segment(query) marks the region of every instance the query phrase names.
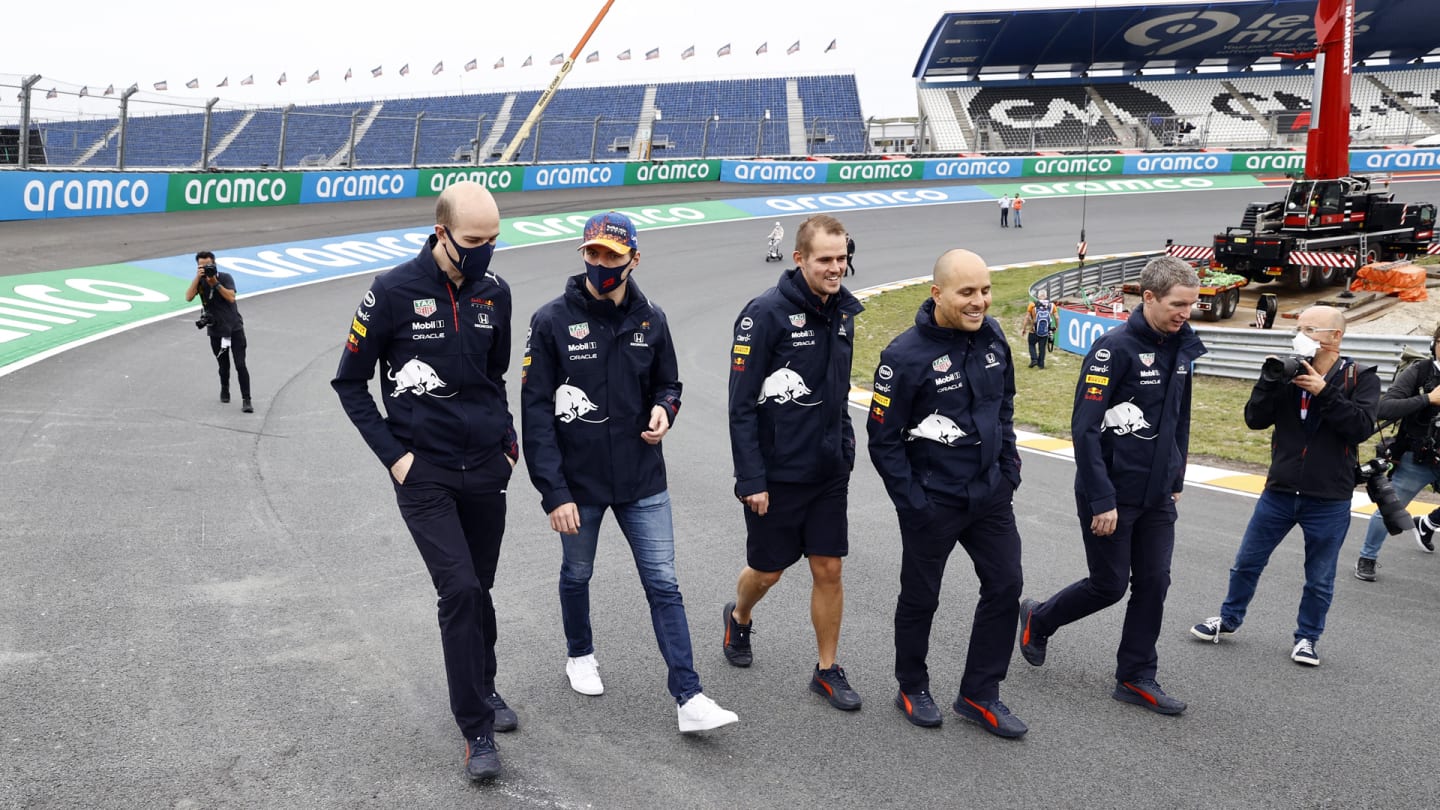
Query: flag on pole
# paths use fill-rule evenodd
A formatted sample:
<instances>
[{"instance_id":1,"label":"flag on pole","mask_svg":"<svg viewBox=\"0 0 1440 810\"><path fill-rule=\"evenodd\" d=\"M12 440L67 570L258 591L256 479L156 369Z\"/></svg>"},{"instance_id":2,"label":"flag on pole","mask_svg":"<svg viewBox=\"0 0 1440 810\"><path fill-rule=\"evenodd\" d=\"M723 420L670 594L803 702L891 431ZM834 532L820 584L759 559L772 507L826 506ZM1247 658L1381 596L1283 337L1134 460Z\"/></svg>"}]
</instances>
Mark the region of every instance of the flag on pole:
<instances>
[{"instance_id":1,"label":"flag on pole","mask_svg":"<svg viewBox=\"0 0 1440 810\"><path fill-rule=\"evenodd\" d=\"M217 85L217 88L221 88L228 87L228 76L222 79L222 82Z\"/></svg>"},{"instance_id":2,"label":"flag on pole","mask_svg":"<svg viewBox=\"0 0 1440 810\"><path fill-rule=\"evenodd\" d=\"M241 81L240 84L243 86L254 85L253 73Z\"/></svg>"},{"instance_id":3,"label":"flag on pole","mask_svg":"<svg viewBox=\"0 0 1440 810\"><path fill-rule=\"evenodd\" d=\"M377 66L371 70L372 78L377 78L383 75L382 66Z\"/></svg>"},{"instance_id":4,"label":"flag on pole","mask_svg":"<svg viewBox=\"0 0 1440 810\"><path fill-rule=\"evenodd\" d=\"M467 72L476 70L478 67L478 60L473 58L465 64L464 69ZM503 56L502 58L502 64L503 62Z\"/></svg>"},{"instance_id":5,"label":"flag on pole","mask_svg":"<svg viewBox=\"0 0 1440 810\"><path fill-rule=\"evenodd\" d=\"M197 78L193 78L186 83L186 87L189 89L198 89L199 85L198 76Z\"/></svg>"},{"instance_id":6,"label":"flag on pole","mask_svg":"<svg viewBox=\"0 0 1440 810\"><path fill-rule=\"evenodd\" d=\"M108 96L112 95L116 92L113 84L109 84L103 94L103 95Z\"/></svg>"},{"instance_id":7,"label":"flag on pole","mask_svg":"<svg viewBox=\"0 0 1440 810\"><path fill-rule=\"evenodd\" d=\"M353 69L348 67L344 77L344 81L349 81L353 76Z\"/></svg>"},{"instance_id":8,"label":"flag on pole","mask_svg":"<svg viewBox=\"0 0 1440 810\"><path fill-rule=\"evenodd\" d=\"M168 90L168 85L167 81L162 81L156 82L153 86L156 91L164 91Z\"/></svg>"},{"instance_id":9,"label":"flag on pole","mask_svg":"<svg viewBox=\"0 0 1440 810\"><path fill-rule=\"evenodd\" d=\"M591 63L598 62L600 58L598 50L591 52L586 58L584 62Z\"/></svg>"},{"instance_id":10,"label":"flag on pole","mask_svg":"<svg viewBox=\"0 0 1440 810\"><path fill-rule=\"evenodd\" d=\"M658 59L660 52L658 47L650 50L646 52L645 57L647 61L651 60Z\"/></svg>"},{"instance_id":11,"label":"flag on pole","mask_svg":"<svg viewBox=\"0 0 1440 810\"><path fill-rule=\"evenodd\" d=\"M758 55L763 55L768 53L768 42L762 44L756 49L755 54Z\"/></svg>"},{"instance_id":12,"label":"flag on pole","mask_svg":"<svg viewBox=\"0 0 1440 810\"><path fill-rule=\"evenodd\" d=\"M437 75L443 71L443 59L435 65L432 69L432 75Z\"/></svg>"},{"instance_id":13,"label":"flag on pole","mask_svg":"<svg viewBox=\"0 0 1440 810\"><path fill-rule=\"evenodd\" d=\"M727 44L723 46L717 50L717 57L722 57L727 56L731 54L731 46L728 42Z\"/></svg>"},{"instance_id":14,"label":"flag on pole","mask_svg":"<svg viewBox=\"0 0 1440 810\"><path fill-rule=\"evenodd\" d=\"M693 57L695 53L695 47L692 45L684 50L681 55L682 60L688 59Z\"/></svg>"},{"instance_id":15,"label":"flag on pole","mask_svg":"<svg viewBox=\"0 0 1440 810\"><path fill-rule=\"evenodd\" d=\"M832 50L836 49L837 45L837 39L833 39L826 48L824 52L827 53Z\"/></svg>"},{"instance_id":16,"label":"flag on pole","mask_svg":"<svg viewBox=\"0 0 1440 810\"><path fill-rule=\"evenodd\" d=\"M559 65L564 63L565 59L563 52L557 54L551 58L550 63L552 65Z\"/></svg>"},{"instance_id":17,"label":"flag on pole","mask_svg":"<svg viewBox=\"0 0 1440 810\"><path fill-rule=\"evenodd\" d=\"M88 95L88 86L82 86L78 94L78 97L84 97Z\"/></svg>"},{"instance_id":18,"label":"flag on pole","mask_svg":"<svg viewBox=\"0 0 1440 810\"><path fill-rule=\"evenodd\" d=\"M407 62L399 69L399 75L403 77L408 76L409 72L409 66Z\"/></svg>"},{"instance_id":19,"label":"flag on pole","mask_svg":"<svg viewBox=\"0 0 1440 810\"><path fill-rule=\"evenodd\" d=\"M790 46L786 51L787 55L792 55L796 53L800 50L800 41L797 41Z\"/></svg>"},{"instance_id":20,"label":"flag on pole","mask_svg":"<svg viewBox=\"0 0 1440 810\"><path fill-rule=\"evenodd\" d=\"M320 71L316 70L307 78L307 84L320 80Z\"/></svg>"},{"instance_id":21,"label":"flag on pole","mask_svg":"<svg viewBox=\"0 0 1440 810\"><path fill-rule=\"evenodd\" d=\"M287 74L286 72L283 72L277 80L277 86L282 85L288 81Z\"/></svg>"},{"instance_id":22,"label":"flag on pole","mask_svg":"<svg viewBox=\"0 0 1440 810\"><path fill-rule=\"evenodd\" d=\"M58 97L58 92L53 86L46 94L46 99L53 99Z\"/></svg>"},{"instance_id":23,"label":"flag on pole","mask_svg":"<svg viewBox=\"0 0 1440 810\"><path fill-rule=\"evenodd\" d=\"M533 56L528 56L522 65L522 69L524 67L529 67L533 65ZM503 67L503 57L501 61Z\"/></svg>"},{"instance_id":24,"label":"flag on pole","mask_svg":"<svg viewBox=\"0 0 1440 810\"><path fill-rule=\"evenodd\" d=\"M493 69L502 69L505 65L505 61L503 56L493 65ZM529 64L527 61L527 65Z\"/></svg>"},{"instance_id":25,"label":"flag on pole","mask_svg":"<svg viewBox=\"0 0 1440 810\"><path fill-rule=\"evenodd\" d=\"M627 61L631 60L631 49L627 49L621 53L616 58L621 61Z\"/></svg>"}]
</instances>

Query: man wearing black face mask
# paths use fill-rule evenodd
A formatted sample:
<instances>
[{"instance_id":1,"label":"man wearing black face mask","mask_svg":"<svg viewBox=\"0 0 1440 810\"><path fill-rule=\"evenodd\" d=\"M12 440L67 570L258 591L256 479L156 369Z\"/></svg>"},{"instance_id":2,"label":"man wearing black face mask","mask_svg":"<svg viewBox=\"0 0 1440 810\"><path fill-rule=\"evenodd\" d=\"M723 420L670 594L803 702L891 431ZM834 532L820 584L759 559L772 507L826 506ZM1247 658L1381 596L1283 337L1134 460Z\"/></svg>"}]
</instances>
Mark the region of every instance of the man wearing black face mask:
<instances>
[{"instance_id":1,"label":"man wearing black face mask","mask_svg":"<svg viewBox=\"0 0 1440 810\"><path fill-rule=\"evenodd\" d=\"M655 636L668 670L668 688L676 702L679 732L700 732L736 722L739 718L704 695L694 667L688 623L675 571L673 526L661 444L679 411L681 389L676 356L664 312L645 297L630 276L640 261L635 228L625 215L613 212L592 216L585 228L581 249L586 272L569 278L564 294L541 307L532 318L522 374L522 419L527 465L552 529L560 535L562 558L559 587L562 618L567 642L566 674L574 691L592 696L604 693L590 626L589 586L603 515L610 510L632 550L649 605Z\"/></svg>"},{"instance_id":2,"label":"man wearing black face mask","mask_svg":"<svg viewBox=\"0 0 1440 810\"><path fill-rule=\"evenodd\" d=\"M519 720L496 690L496 621L491 595L505 522L505 490L519 451L503 380L510 358L511 294L507 283L487 270L501 223L493 196L476 182L452 184L438 198L434 232L416 257L377 277L354 314L333 385L346 412L376 456L389 469L399 508L432 578L438 597L438 616L452 712L466 740L465 772L473 780L492 778L501 770L492 732L516 729ZM383 371L380 382L387 415L383 419L367 386L379 363Z\"/></svg>"},{"instance_id":3,"label":"man wearing black face mask","mask_svg":"<svg viewBox=\"0 0 1440 810\"><path fill-rule=\"evenodd\" d=\"M250 381L246 360L247 341L236 301L236 289L232 275L218 270L213 252L207 250L196 253L197 272L186 292L186 301L200 297L204 314L203 318L212 350L217 362L221 383L220 402L230 403L229 389L231 358L233 357L242 398L242 412L252 413Z\"/></svg>"}]
</instances>

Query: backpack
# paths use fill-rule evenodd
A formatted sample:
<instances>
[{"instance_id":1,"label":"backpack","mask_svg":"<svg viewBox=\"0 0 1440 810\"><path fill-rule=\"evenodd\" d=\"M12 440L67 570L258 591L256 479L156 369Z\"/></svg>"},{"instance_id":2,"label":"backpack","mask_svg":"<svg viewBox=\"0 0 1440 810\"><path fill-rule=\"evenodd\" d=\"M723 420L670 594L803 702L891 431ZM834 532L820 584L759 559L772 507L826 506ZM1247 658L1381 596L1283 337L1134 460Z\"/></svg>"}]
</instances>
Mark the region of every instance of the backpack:
<instances>
[{"instance_id":1,"label":"backpack","mask_svg":"<svg viewBox=\"0 0 1440 810\"><path fill-rule=\"evenodd\" d=\"M1051 334L1052 318L1051 320L1052 309L1052 305L1048 303L1037 302L1035 305L1035 316L1034 331L1037 336L1046 337Z\"/></svg>"}]
</instances>

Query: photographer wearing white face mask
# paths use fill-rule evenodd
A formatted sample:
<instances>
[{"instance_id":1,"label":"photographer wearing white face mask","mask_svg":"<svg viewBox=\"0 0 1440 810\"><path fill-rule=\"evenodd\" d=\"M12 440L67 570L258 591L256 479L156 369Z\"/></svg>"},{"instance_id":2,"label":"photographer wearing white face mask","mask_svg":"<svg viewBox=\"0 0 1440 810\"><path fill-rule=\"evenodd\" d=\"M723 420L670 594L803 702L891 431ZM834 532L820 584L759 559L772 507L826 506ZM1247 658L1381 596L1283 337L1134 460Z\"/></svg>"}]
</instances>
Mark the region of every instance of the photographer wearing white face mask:
<instances>
[{"instance_id":1,"label":"photographer wearing white face mask","mask_svg":"<svg viewBox=\"0 0 1440 810\"><path fill-rule=\"evenodd\" d=\"M1396 496L1407 505L1422 488L1440 483L1440 427L1436 423L1440 416L1440 363L1435 360L1437 350L1440 346L1440 327L1436 327L1431 346L1431 360L1414 362L1399 373L1380 401L1378 415L1380 420L1400 420L1399 436L1389 455L1396 463L1391 476ZM1365 542L1356 565L1355 576L1363 581L1375 581L1378 553L1388 533L1378 511L1367 525ZM1414 536L1422 552L1433 553L1434 525L1417 520Z\"/></svg>"},{"instance_id":2,"label":"photographer wearing white face mask","mask_svg":"<svg viewBox=\"0 0 1440 810\"><path fill-rule=\"evenodd\" d=\"M1290 659L1301 665L1319 666L1315 645L1323 631L1332 595L1339 551L1349 527L1352 494L1355 487L1358 444L1374 432L1380 385L1376 370L1339 354L1345 327L1343 312L1332 307L1314 306L1301 313L1292 345L1295 358L1268 358L1244 411L1246 425L1254 431L1272 427L1272 459L1265 486L1246 529L1230 573L1228 592L1219 615L1196 624L1190 631L1198 639L1215 642L1239 630L1271 553L1297 524L1303 531L1305 580Z\"/></svg>"}]
</instances>

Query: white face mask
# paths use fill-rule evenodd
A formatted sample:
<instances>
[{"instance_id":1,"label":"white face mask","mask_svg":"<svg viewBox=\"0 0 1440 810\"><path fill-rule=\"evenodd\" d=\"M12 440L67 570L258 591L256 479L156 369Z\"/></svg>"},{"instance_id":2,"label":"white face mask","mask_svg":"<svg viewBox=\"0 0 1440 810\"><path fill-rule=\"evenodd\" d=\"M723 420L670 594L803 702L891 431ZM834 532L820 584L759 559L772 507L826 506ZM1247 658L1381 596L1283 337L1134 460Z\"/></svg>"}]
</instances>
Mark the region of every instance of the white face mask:
<instances>
[{"instance_id":1,"label":"white face mask","mask_svg":"<svg viewBox=\"0 0 1440 810\"><path fill-rule=\"evenodd\" d=\"M1308 359L1313 358L1322 346L1316 341L1308 336L1301 333L1296 333L1292 340L1292 353L1296 356Z\"/></svg>"}]
</instances>

